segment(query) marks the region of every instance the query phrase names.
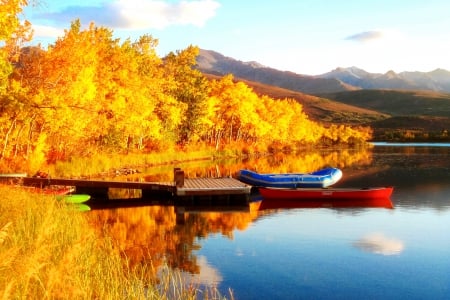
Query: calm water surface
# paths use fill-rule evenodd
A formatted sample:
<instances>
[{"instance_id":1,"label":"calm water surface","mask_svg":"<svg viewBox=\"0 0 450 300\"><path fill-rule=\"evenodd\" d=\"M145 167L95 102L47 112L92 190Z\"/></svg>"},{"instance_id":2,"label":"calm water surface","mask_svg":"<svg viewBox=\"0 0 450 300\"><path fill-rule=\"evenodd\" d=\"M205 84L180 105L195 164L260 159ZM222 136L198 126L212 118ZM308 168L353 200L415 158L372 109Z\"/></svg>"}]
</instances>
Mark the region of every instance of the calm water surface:
<instances>
[{"instance_id":1,"label":"calm water surface","mask_svg":"<svg viewBox=\"0 0 450 300\"><path fill-rule=\"evenodd\" d=\"M261 202L255 201L248 209L232 212L190 210L180 211L174 206L149 206L92 211L92 215L99 223L112 224L110 232L116 233L129 257L135 257L137 263L151 263L158 266L158 259L182 270L196 283L216 285L225 296L231 288L236 299L450 299L450 147L378 145L374 149L369 162L349 164L343 167L344 178L337 186L349 186L356 187L393 185L395 189L391 199L393 208L377 207L334 208L327 204L322 208L293 208L263 209Z\"/></svg>"}]
</instances>

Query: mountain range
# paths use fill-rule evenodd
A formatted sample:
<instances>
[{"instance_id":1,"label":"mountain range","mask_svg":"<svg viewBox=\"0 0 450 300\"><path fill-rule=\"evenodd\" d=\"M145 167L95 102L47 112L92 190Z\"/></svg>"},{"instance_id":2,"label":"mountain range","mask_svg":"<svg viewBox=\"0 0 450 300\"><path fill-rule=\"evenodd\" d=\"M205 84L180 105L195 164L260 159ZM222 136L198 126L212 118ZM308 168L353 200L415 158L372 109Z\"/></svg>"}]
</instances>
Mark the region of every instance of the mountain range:
<instances>
[{"instance_id":1,"label":"mountain range","mask_svg":"<svg viewBox=\"0 0 450 300\"><path fill-rule=\"evenodd\" d=\"M303 105L303 109L312 120L330 124L344 124L370 126L374 131L374 140L394 139L391 133L415 132L419 140L423 137L436 137L440 140L443 132L450 132L450 71L439 69L429 72L407 72L397 73L390 71L384 74L370 73L356 67L344 68L337 68L327 73L315 76L298 74L287 71L282 71L264 66L255 61L243 62L223 55L217 52L201 49L197 61L197 68L210 79L217 79L227 74L233 74L235 80L244 82L260 95L266 95L275 99L294 99Z\"/></svg>"},{"instance_id":2,"label":"mountain range","mask_svg":"<svg viewBox=\"0 0 450 300\"><path fill-rule=\"evenodd\" d=\"M370 73L356 67L342 68L340 67L327 73L319 75L303 75L288 71L282 71L272 68L264 66L254 61L248 62L240 61L223 55L214 51L201 49L197 60L197 65L198 69L205 73L220 75L232 73L235 77L280 87L309 94L322 94L365 89L385 89L408 90L425 90L443 92L450 92L450 72L441 68L430 72L406 72L396 73L393 71L389 71L384 74L378 73Z\"/></svg>"}]
</instances>

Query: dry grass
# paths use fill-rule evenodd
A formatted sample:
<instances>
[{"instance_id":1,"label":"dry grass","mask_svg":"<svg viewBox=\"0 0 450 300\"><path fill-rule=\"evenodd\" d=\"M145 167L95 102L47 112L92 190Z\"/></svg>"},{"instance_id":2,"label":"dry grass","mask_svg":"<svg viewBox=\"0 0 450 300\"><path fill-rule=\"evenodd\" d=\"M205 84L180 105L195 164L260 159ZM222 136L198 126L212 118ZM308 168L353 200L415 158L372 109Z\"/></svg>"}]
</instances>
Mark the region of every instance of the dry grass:
<instances>
[{"instance_id":1,"label":"dry grass","mask_svg":"<svg viewBox=\"0 0 450 300\"><path fill-rule=\"evenodd\" d=\"M145 271L152 266L143 266L131 269L115 248L113 241L107 238L99 238L90 226L82 213L75 210L49 196L31 194L19 188L0 186L0 269L0 299L196 299L200 298L211 299L219 299L223 297L215 290L208 290L204 293L195 288L186 285L175 272L167 268L158 285L145 275L153 272Z\"/></svg>"}]
</instances>

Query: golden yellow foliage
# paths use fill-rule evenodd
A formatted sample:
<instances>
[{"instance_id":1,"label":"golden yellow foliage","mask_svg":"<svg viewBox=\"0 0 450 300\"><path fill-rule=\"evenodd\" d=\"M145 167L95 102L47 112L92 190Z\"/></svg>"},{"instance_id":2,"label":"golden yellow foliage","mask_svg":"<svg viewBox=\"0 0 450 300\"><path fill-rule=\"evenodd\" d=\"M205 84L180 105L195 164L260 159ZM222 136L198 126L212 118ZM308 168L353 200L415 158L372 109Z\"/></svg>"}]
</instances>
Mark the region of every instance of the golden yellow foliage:
<instances>
[{"instance_id":1,"label":"golden yellow foliage","mask_svg":"<svg viewBox=\"0 0 450 300\"><path fill-rule=\"evenodd\" d=\"M36 47L22 48L18 62L7 86L8 93L1 93L0 135L3 139L1 158L22 157L29 159L41 152L51 162L73 156L90 156L97 151L161 151L167 148L207 145L218 150L236 147L252 151L273 151L289 149L306 144L329 143L357 144L370 138L371 132L367 129L354 129L347 126L331 126L327 128L308 119L301 105L293 99L275 100L267 96L259 96L243 82L236 82L231 74L218 80L209 81L194 67L199 50L194 45L160 59L156 53L157 40L146 34L136 41L114 39L112 30L92 24L82 30L80 21L76 20L55 43L46 50ZM0 40L17 42L25 39L29 23L19 24L17 17L26 1L10 0L0 11L0 15L11 16L2 21L6 27L0 27ZM33 168L39 168L46 161L41 157L34 162ZM8 66L5 54L2 66Z\"/></svg>"},{"instance_id":2,"label":"golden yellow foliage","mask_svg":"<svg viewBox=\"0 0 450 300\"><path fill-rule=\"evenodd\" d=\"M21 23L18 17L22 12L24 7L28 5L28 0L5 0L1 2L0 9L0 43L2 43L2 47L0 47L0 92L4 88L7 78L12 70L11 62L17 60L22 42L27 41L31 39L31 24L27 21Z\"/></svg>"}]
</instances>

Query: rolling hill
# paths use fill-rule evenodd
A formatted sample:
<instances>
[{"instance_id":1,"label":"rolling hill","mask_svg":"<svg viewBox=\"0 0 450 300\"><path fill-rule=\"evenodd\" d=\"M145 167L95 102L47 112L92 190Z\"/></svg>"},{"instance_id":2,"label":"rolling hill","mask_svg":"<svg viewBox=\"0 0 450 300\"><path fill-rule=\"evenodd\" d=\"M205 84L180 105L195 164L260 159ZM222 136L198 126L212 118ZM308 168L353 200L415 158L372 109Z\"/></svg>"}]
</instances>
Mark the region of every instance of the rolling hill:
<instances>
[{"instance_id":1,"label":"rolling hill","mask_svg":"<svg viewBox=\"0 0 450 300\"><path fill-rule=\"evenodd\" d=\"M429 116L450 117L450 94L440 92L426 91L389 90L360 90L356 91L322 94L322 97L350 105L373 110L393 116Z\"/></svg>"}]
</instances>

